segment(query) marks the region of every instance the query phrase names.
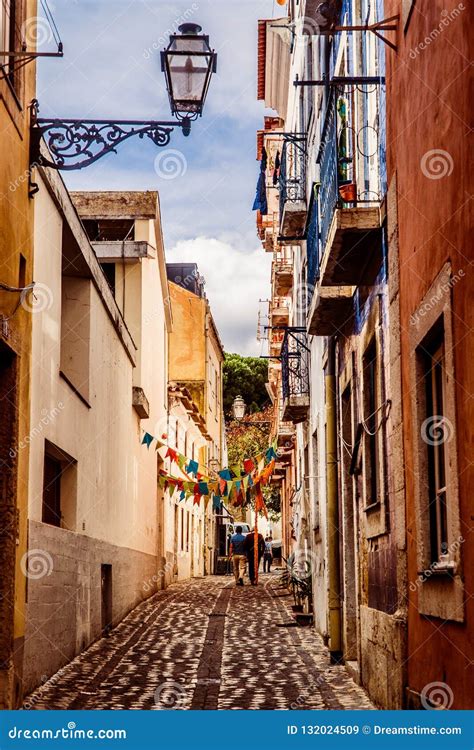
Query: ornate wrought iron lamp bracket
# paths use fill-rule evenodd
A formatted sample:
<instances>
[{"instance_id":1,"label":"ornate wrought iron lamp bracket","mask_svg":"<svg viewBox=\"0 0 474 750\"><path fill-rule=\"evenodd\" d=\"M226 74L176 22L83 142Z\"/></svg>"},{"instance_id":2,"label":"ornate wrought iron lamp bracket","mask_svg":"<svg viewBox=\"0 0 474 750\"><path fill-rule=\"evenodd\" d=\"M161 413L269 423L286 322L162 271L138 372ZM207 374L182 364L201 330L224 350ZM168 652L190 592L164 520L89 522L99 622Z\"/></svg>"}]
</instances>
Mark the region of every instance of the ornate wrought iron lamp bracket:
<instances>
[{"instance_id":1,"label":"ornate wrought iron lamp bracket","mask_svg":"<svg viewBox=\"0 0 474 750\"><path fill-rule=\"evenodd\" d=\"M169 144L172 131L177 127L181 128L184 136L190 135L192 117L184 117L175 121L105 120L66 119L43 119L38 117L38 102L34 99L31 106L31 153L30 160L31 166L42 166L65 171L85 168L108 153L117 151L117 145L134 136L150 138L156 146L163 147ZM41 142L43 138L51 158L41 152Z\"/></svg>"}]
</instances>

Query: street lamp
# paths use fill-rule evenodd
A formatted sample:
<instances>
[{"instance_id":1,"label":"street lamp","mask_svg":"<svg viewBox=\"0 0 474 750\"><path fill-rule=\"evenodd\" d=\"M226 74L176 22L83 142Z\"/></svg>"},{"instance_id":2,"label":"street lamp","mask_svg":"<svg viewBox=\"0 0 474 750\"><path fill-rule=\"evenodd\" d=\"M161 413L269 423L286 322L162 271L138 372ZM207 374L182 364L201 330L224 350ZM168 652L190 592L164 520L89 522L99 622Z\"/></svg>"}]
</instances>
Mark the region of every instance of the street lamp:
<instances>
[{"instance_id":1,"label":"street lamp","mask_svg":"<svg viewBox=\"0 0 474 750\"><path fill-rule=\"evenodd\" d=\"M246 411L246 404L243 398L239 395L233 400L233 415L236 420L240 421L244 418Z\"/></svg>"},{"instance_id":2,"label":"street lamp","mask_svg":"<svg viewBox=\"0 0 474 750\"><path fill-rule=\"evenodd\" d=\"M176 117L175 121L152 121L104 119L100 120L70 119L47 119L38 117L38 101L34 99L31 105L31 166L44 166L58 170L73 170L85 168L109 152L115 152L118 145L132 136L149 137L156 146L167 146L174 127L181 127L184 136L190 135L191 121L201 115L209 86L212 73L216 71L217 55L209 46L208 36L201 34L201 26L187 22L179 27L180 34L171 35L168 47L161 53L162 69L164 73L172 114ZM49 154L41 150L41 142L44 137ZM37 189L32 189L29 194L34 194Z\"/></svg>"},{"instance_id":3,"label":"street lamp","mask_svg":"<svg viewBox=\"0 0 474 750\"><path fill-rule=\"evenodd\" d=\"M201 115L208 89L212 73L216 72L217 54L209 47L209 37L200 33L203 28L197 24L191 23L186 23L179 27L180 35L171 35L168 47L161 54L161 66L164 73L172 112L178 119L189 120Z\"/></svg>"}]
</instances>

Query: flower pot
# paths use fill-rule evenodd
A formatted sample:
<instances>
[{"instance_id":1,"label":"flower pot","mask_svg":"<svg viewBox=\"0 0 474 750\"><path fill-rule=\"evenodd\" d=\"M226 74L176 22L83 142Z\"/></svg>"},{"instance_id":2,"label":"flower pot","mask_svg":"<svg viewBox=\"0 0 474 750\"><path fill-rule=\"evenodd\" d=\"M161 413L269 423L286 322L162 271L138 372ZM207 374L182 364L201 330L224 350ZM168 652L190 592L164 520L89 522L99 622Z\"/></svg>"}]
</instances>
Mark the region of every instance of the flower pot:
<instances>
[{"instance_id":1,"label":"flower pot","mask_svg":"<svg viewBox=\"0 0 474 750\"><path fill-rule=\"evenodd\" d=\"M357 186L355 182L350 183L339 186L339 195L343 201L349 203L357 201Z\"/></svg>"},{"instance_id":2,"label":"flower pot","mask_svg":"<svg viewBox=\"0 0 474 750\"><path fill-rule=\"evenodd\" d=\"M311 613L305 614L307 613L296 613L295 616L297 624L301 626L308 626L313 624L313 614Z\"/></svg>"}]
</instances>

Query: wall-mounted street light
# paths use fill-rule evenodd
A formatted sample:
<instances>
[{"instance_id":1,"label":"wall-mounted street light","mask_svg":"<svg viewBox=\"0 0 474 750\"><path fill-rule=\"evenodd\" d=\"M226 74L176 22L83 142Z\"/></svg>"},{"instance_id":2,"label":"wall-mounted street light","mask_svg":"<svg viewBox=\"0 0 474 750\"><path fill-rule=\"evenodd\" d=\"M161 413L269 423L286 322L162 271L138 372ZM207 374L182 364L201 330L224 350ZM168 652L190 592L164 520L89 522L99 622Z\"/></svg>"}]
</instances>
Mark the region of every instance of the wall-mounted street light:
<instances>
[{"instance_id":1,"label":"wall-mounted street light","mask_svg":"<svg viewBox=\"0 0 474 750\"><path fill-rule=\"evenodd\" d=\"M209 86L212 73L216 72L217 54L209 47L209 37L200 33L203 28L197 24L187 23L179 27L180 34L170 36L169 46L161 54L161 63L166 82L172 114L182 120L191 120L201 115Z\"/></svg>"},{"instance_id":2,"label":"wall-mounted street light","mask_svg":"<svg viewBox=\"0 0 474 750\"><path fill-rule=\"evenodd\" d=\"M271 420L251 420L243 421L245 416L247 407L244 399L239 394L234 400L232 406L232 411L234 419L241 424L247 427L254 427L267 434Z\"/></svg>"},{"instance_id":3,"label":"wall-mounted street light","mask_svg":"<svg viewBox=\"0 0 474 750\"><path fill-rule=\"evenodd\" d=\"M162 69L164 73L172 114L176 117L175 121L152 121L104 119L100 120L70 119L48 119L38 117L38 102L34 99L31 106L31 162L33 166L44 166L59 170L73 170L85 168L109 152L115 152L118 145L132 136L149 137L156 146L165 147L170 141L171 134L175 127L180 127L184 135L189 135L192 121L201 116L212 73L216 71L217 54L210 48L208 36L200 33L202 29L198 24L185 23L179 27L180 34L172 35L168 47L161 53ZM41 151L41 142L44 137L49 154Z\"/></svg>"},{"instance_id":4,"label":"wall-mounted street light","mask_svg":"<svg viewBox=\"0 0 474 750\"><path fill-rule=\"evenodd\" d=\"M234 399L232 408L234 417L237 421L241 421L244 417L246 412L246 404L243 398L239 395Z\"/></svg>"}]
</instances>

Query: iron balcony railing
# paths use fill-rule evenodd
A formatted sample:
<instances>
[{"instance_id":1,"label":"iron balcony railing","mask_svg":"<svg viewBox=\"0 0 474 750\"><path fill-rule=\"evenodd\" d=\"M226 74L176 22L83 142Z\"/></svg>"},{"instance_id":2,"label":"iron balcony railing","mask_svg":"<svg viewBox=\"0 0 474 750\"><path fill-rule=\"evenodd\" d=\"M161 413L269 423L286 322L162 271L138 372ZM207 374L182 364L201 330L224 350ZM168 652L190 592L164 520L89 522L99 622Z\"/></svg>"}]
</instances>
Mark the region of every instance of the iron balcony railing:
<instances>
[{"instance_id":1,"label":"iron balcony railing","mask_svg":"<svg viewBox=\"0 0 474 750\"><path fill-rule=\"evenodd\" d=\"M309 395L310 382L309 377L310 353L307 343L307 334L305 328L293 327L288 327L285 331L281 352L282 393L284 401L291 397Z\"/></svg>"},{"instance_id":2,"label":"iron balcony railing","mask_svg":"<svg viewBox=\"0 0 474 750\"><path fill-rule=\"evenodd\" d=\"M321 145L318 156L318 160L320 164L321 182L319 194L319 204L320 238L321 248L324 249L333 215L339 199L338 188L338 155L337 132L337 122L335 97L331 96L329 101L323 128ZM319 252L318 254L318 268L319 266Z\"/></svg>"},{"instance_id":3,"label":"iron balcony railing","mask_svg":"<svg viewBox=\"0 0 474 750\"><path fill-rule=\"evenodd\" d=\"M287 135L284 143L280 162L279 183L279 198L280 220L283 215L284 206L288 202L293 203L304 202L306 197L306 138L302 135L297 135L291 136Z\"/></svg>"},{"instance_id":4,"label":"iron balcony railing","mask_svg":"<svg viewBox=\"0 0 474 750\"><path fill-rule=\"evenodd\" d=\"M316 284L319 279L320 258L319 223L319 203L318 188L314 187L314 192L309 208L306 240L307 256L307 283L311 299Z\"/></svg>"}]
</instances>

